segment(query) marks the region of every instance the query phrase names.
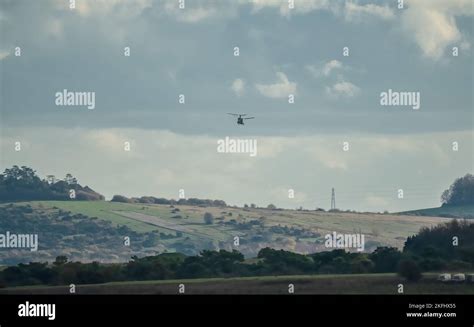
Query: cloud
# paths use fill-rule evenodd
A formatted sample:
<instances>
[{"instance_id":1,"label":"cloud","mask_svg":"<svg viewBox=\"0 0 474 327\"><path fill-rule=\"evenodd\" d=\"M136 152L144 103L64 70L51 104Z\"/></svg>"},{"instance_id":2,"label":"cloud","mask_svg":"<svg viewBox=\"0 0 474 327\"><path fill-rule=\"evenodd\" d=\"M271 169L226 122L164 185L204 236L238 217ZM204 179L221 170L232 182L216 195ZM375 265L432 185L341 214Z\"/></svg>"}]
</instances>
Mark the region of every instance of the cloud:
<instances>
[{"instance_id":1,"label":"cloud","mask_svg":"<svg viewBox=\"0 0 474 327\"><path fill-rule=\"evenodd\" d=\"M329 76L332 70L341 68L343 67L341 62L337 60L332 60L330 61L324 65L323 70L324 71L322 71L325 76Z\"/></svg>"},{"instance_id":2,"label":"cloud","mask_svg":"<svg viewBox=\"0 0 474 327\"><path fill-rule=\"evenodd\" d=\"M473 11L472 0L419 0L415 2L410 2L408 7L404 10L401 19L402 29L408 35L413 36L416 43L421 50L424 56L436 60L441 58L447 46L457 43L466 44L467 41L458 28L456 21L456 16L473 16Z\"/></svg>"},{"instance_id":3,"label":"cloud","mask_svg":"<svg viewBox=\"0 0 474 327\"><path fill-rule=\"evenodd\" d=\"M163 14L174 17L177 21L187 23L196 23L211 17L220 16L226 8L214 5L205 5L207 2L193 2L187 3L184 9L179 8L179 2L170 0L154 2L150 0L77 0L75 10L79 15L84 17L101 16L106 16L124 19L131 19L140 15L145 10L150 10L154 7L158 8L155 12L159 15ZM69 10L69 2L62 0L56 0L56 6L58 9Z\"/></svg>"},{"instance_id":4,"label":"cloud","mask_svg":"<svg viewBox=\"0 0 474 327\"><path fill-rule=\"evenodd\" d=\"M46 25L46 30L49 36L51 36L55 38L59 38L63 36L63 26L62 22L58 19L52 19L48 21Z\"/></svg>"},{"instance_id":5,"label":"cloud","mask_svg":"<svg viewBox=\"0 0 474 327\"><path fill-rule=\"evenodd\" d=\"M307 65L305 68L315 77L325 76L328 77L334 69L342 69L343 65L340 61L336 60L331 60L326 63L320 68L316 66L312 65Z\"/></svg>"},{"instance_id":6,"label":"cloud","mask_svg":"<svg viewBox=\"0 0 474 327\"><path fill-rule=\"evenodd\" d=\"M294 8L290 8L290 2L282 0L241 0L240 4L252 4L253 7L252 12L257 13L266 8L279 9L280 16L288 17L294 14L298 14L302 15L321 10L325 10L333 12L335 14L343 14L346 20L351 21L359 21L371 16L386 20L393 19L395 16L392 10L387 6L382 6L375 4L370 4L360 5L349 0L348 1L320 0L294 0Z\"/></svg>"},{"instance_id":7,"label":"cloud","mask_svg":"<svg viewBox=\"0 0 474 327\"><path fill-rule=\"evenodd\" d=\"M233 81L231 88L234 93L238 96L240 96L244 93L245 85L245 81L239 78Z\"/></svg>"},{"instance_id":8,"label":"cloud","mask_svg":"<svg viewBox=\"0 0 474 327\"><path fill-rule=\"evenodd\" d=\"M199 7L193 8L185 7L184 9L180 9L177 3L171 2L166 2L164 8L167 14L171 15L175 17L177 21L188 23L196 23L206 19L212 17L216 16L218 14L218 10L214 7Z\"/></svg>"},{"instance_id":9,"label":"cloud","mask_svg":"<svg viewBox=\"0 0 474 327\"><path fill-rule=\"evenodd\" d=\"M338 74L337 78L338 82L337 82L331 86L326 86L326 93L330 96L336 98L342 96L347 97L351 97L355 96L359 93L360 89L355 85L350 82L344 80L343 74ZM329 78L334 70L340 70L349 68L345 66L339 61L334 59L327 62L323 65L321 67L317 67L313 65L306 66L306 69L315 77L322 77Z\"/></svg>"},{"instance_id":10,"label":"cloud","mask_svg":"<svg viewBox=\"0 0 474 327\"><path fill-rule=\"evenodd\" d=\"M69 11L73 10L81 16L85 16L86 17L96 15L100 16L111 15L125 17L130 17L139 15L143 10L152 6L152 0L101 0L79 0L75 2L75 9L69 9L69 1L59 0L55 0L55 8Z\"/></svg>"},{"instance_id":11,"label":"cloud","mask_svg":"<svg viewBox=\"0 0 474 327\"><path fill-rule=\"evenodd\" d=\"M10 54L10 52L5 50L0 50L0 60L2 60L9 56Z\"/></svg>"},{"instance_id":12,"label":"cloud","mask_svg":"<svg viewBox=\"0 0 474 327\"><path fill-rule=\"evenodd\" d=\"M292 13L297 14L306 14L313 11L318 10L328 10L334 8L334 2L332 3L328 0L306 0L302 1L294 0L294 8L290 8L288 1L274 0L241 0L240 3L243 4L252 4L253 8L252 12L256 13L260 11L265 8L272 8L279 9L280 15L287 17L291 15Z\"/></svg>"},{"instance_id":13,"label":"cloud","mask_svg":"<svg viewBox=\"0 0 474 327\"><path fill-rule=\"evenodd\" d=\"M258 91L264 96L271 98L283 98L288 97L289 94L296 94L297 84L294 82L290 82L285 74L281 72L277 72L277 81L273 84L256 84L255 86Z\"/></svg>"},{"instance_id":14,"label":"cloud","mask_svg":"<svg viewBox=\"0 0 474 327\"><path fill-rule=\"evenodd\" d=\"M379 18L385 20L392 20L395 16L394 12L387 6L382 6L373 4L369 4L361 5L351 2L346 2L344 9L344 16L347 21L360 21L370 16Z\"/></svg>"},{"instance_id":15,"label":"cloud","mask_svg":"<svg viewBox=\"0 0 474 327\"><path fill-rule=\"evenodd\" d=\"M340 81L342 82L338 82L332 86L326 88L326 92L331 96L336 97L342 96L349 97L353 97L357 95L360 91L360 89L355 85L349 82L345 81Z\"/></svg>"},{"instance_id":16,"label":"cloud","mask_svg":"<svg viewBox=\"0 0 474 327\"><path fill-rule=\"evenodd\" d=\"M158 1L159 11L163 11L168 15L174 17L177 21L192 24L211 19L229 19L238 17L239 7L239 3L230 1L215 1L201 0L185 1L185 8L179 8L179 4L177 0L169 0L167 1Z\"/></svg>"}]
</instances>

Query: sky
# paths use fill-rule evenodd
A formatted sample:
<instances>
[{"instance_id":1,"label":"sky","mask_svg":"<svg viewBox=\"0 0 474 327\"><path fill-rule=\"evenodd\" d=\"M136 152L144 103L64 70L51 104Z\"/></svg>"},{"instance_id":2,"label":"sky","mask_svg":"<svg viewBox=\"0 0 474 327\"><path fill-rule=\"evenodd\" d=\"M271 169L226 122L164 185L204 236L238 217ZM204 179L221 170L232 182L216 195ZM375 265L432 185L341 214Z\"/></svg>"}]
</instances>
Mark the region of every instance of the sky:
<instances>
[{"instance_id":1,"label":"sky","mask_svg":"<svg viewBox=\"0 0 474 327\"><path fill-rule=\"evenodd\" d=\"M187 197L221 199L237 205L254 203L262 207L272 202L279 207L330 208L331 188L336 190L337 208L364 211L398 211L438 206L441 193L457 178L474 171L473 49L473 2L469 0L405 0L401 9L399 1L295 0L293 9L288 0L185 1L182 9L180 0L94 0L76 0L72 9L70 0L0 0L0 156L1 171L15 164L33 167L42 176L53 174L59 177L69 173L110 199L114 194L176 198L181 188ZM419 93L420 107L417 111L410 106L381 106L381 93L389 90ZM56 93L65 90L76 92L95 92L95 108L56 105ZM253 157L246 153L218 153L217 141L227 138L256 140L258 153ZM254 118L241 127L229 113L246 113ZM21 142L21 151L15 151L15 142ZM124 142L130 142L130 152L124 149ZM185 103L179 103L179 95L184 95ZM294 199L287 196L294 189ZM401 188L404 198L397 197Z\"/></svg>"}]
</instances>

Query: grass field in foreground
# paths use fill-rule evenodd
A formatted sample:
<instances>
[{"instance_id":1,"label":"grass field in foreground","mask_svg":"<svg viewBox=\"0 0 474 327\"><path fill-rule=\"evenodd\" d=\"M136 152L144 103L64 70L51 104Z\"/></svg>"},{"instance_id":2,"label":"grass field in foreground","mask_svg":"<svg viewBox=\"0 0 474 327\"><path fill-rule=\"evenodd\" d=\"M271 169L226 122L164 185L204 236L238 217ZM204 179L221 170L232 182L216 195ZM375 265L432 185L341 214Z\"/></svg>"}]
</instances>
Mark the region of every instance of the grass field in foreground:
<instances>
[{"instance_id":1,"label":"grass field in foreground","mask_svg":"<svg viewBox=\"0 0 474 327\"><path fill-rule=\"evenodd\" d=\"M288 294L288 284L294 284L295 294L398 294L398 284L404 284L404 294L474 294L474 283L452 283L446 284L436 281L437 274L427 273L419 282L407 282L395 274L320 275L304 276L276 276L204 279L178 280L118 282L92 285L76 285L76 294L178 294L178 285L185 284L185 294ZM69 286L34 286L26 287L21 287L0 289L0 294L69 294Z\"/></svg>"}]
</instances>

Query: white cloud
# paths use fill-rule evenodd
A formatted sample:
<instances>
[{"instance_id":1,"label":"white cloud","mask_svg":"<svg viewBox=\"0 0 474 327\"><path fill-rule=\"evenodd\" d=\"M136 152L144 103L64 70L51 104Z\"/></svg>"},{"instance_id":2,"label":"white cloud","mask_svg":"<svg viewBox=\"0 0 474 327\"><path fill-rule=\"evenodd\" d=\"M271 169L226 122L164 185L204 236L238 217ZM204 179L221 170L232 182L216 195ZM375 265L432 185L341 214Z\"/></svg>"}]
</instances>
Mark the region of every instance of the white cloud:
<instances>
[{"instance_id":1,"label":"white cloud","mask_svg":"<svg viewBox=\"0 0 474 327\"><path fill-rule=\"evenodd\" d=\"M334 2L332 3L328 0L308 0L300 1L296 0L292 9L289 6L289 2L280 0L241 0L240 3L243 4L252 4L253 8L253 13L256 13L260 11L265 8L274 8L279 9L280 15L288 17L293 13L296 14L305 14L317 10L328 10L334 8Z\"/></svg>"},{"instance_id":2,"label":"white cloud","mask_svg":"<svg viewBox=\"0 0 474 327\"><path fill-rule=\"evenodd\" d=\"M317 77L324 76L328 77L334 69L342 69L343 65L340 61L336 60L332 60L325 63L322 67L318 67L314 65L307 65L306 68L313 76Z\"/></svg>"},{"instance_id":3,"label":"white cloud","mask_svg":"<svg viewBox=\"0 0 474 327\"><path fill-rule=\"evenodd\" d=\"M158 6L158 12L174 17L178 21L188 23L196 23L211 17L222 15L225 8L222 6L211 6L187 4L184 9L180 9L178 1L161 1L154 3L150 0L81 0L76 2L75 12L84 17L89 17L94 15L101 16L114 16L123 19L130 19L139 15L146 9L151 9L154 5ZM56 7L65 10L69 10L69 3L62 0L56 0Z\"/></svg>"},{"instance_id":4,"label":"white cloud","mask_svg":"<svg viewBox=\"0 0 474 327\"><path fill-rule=\"evenodd\" d=\"M273 84L256 84L255 86L258 91L263 95L267 97L274 98L283 98L288 97L289 94L296 94L297 84L294 82L290 82L285 74L281 72L277 72L277 81Z\"/></svg>"},{"instance_id":5,"label":"white cloud","mask_svg":"<svg viewBox=\"0 0 474 327\"><path fill-rule=\"evenodd\" d=\"M456 21L456 16L473 16L473 10L472 0L417 0L419 1L410 2L408 7L404 10L401 19L402 28L407 35L413 36L415 41L421 50L424 56L436 60L441 58L447 46L460 43L466 44L465 38L458 28Z\"/></svg>"},{"instance_id":6,"label":"white cloud","mask_svg":"<svg viewBox=\"0 0 474 327\"><path fill-rule=\"evenodd\" d=\"M76 9L69 9L69 1L59 0L55 1L56 8L69 11L73 10L82 16L101 15L108 15L112 14L123 17L137 16L146 8L152 7L152 0L81 0L75 2Z\"/></svg>"},{"instance_id":7,"label":"white cloud","mask_svg":"<svg viewBox=\"0 0 474 327\"><path fill-rule=\"evenodd\" d=\"M231 88L234 93L238 96L240 96L244 93L245 85L245 81L239 78L233 81Z\"/></svg>"},{"instance_id":8,"label":"white cloud","mask_svg":"<svg viewBox=\"0 0 474 327\"><path fill-rule=\"evenodd\" d=\"M332 60L330 61L324 65L323 70L324 71L322 71L325 76L329 76L332 70L342 68L342 64L340 61L336 60Z\"/></svg>"},{"instance_id":9,"label":"white cloud","mask_svg":"<svg viewBox=\"0 0 474 327\"><path fill-rule=\"evenodd\" d=\"M58 19L50 19L46 24L46 30L48 34L49 35L55 38L59 38L63 36L63 26L62 22Z\"/></svg>"},{"instance_id":10,"label":"white cloud","mask_svg":"<svg viewBox=\"0 0 474 327\"><path fill-rule=\"evenodd\" d=\"M235 18L238 14L238 4L240 3L229 1L202 1L194 0L185 2L185 8L180 9L178 1L173 0L169 0L167 1L163 1L157 2L163 7L163 11L168 15L174 17L177 21L191 24L214 18L223 19Z\"/></svg>"},{"instance_id":11,"label":"white cloud","mask_svg":"<svg viewBox=\"0 0 474 327\"><path fill-rule=\"evenodd\" d=\"M360 91L360 89L355 85L349 82L345 81L340 81L342 82L338 82L332 86L326 88L326 92L331 96L337 97L341 96L350 97L356 96Z\"/></svg>"},{"instance_id":12,"label":"white cloud","mask_svg":"<svg viewBox=\"0 0 474 327\"><path fill-rule=\"evenodd\" d=\"M390 20L395 17L394 12L387 6L382 6L374 4L369 4L361 5L351 2L346 2L344 10L345 19L349 21L359 21L370 16L376 17L385 20Z\"/></svg>"},{"instance_id":13,"label":"white cloud","mask_svg":"<svg viewBox=\"0 0 474 327\"><path fill-rule=\"evenodd\" d=\"M177 21L188 23L196 23L208 18L216 16L218 13L217 9L212 7L206 8L203 7L193 8L180 9L171 3L167 3L165 7L168 14L175 16Z\"/></svg>"},{"instance_id":14,"label":"white cloud","mask_svg":"<svg viewBox=\"0 0 474 327\"><path fill-rule=\"evenodd\" d=\"M345 18L349 21L358 20L371 16L386 20L394 18L395 16L392 10L387 6L382 6L375 4L370 4L360 5L350 0L346 1L322 0L295 0L294 4L294 8L289 8L289 1L279 0L241 0L240 4L252 4L253 8L253 13L257 13L266 8L270 8L279 9L280 15L287 17L291 16L293 14L306 14L320 10L327 10L337 14L343 13Z\"/></svg>"},{"instance_id":15,"label":"white cloud","mask_svg":"<svg viewBox=\"0 0 474 327\"><path fill-rule=\"evenodd\" d=\"M0 60L2 60L9 56L10 55L9 51L4 50L0 50Z\"/></svg>"}]
</instances>

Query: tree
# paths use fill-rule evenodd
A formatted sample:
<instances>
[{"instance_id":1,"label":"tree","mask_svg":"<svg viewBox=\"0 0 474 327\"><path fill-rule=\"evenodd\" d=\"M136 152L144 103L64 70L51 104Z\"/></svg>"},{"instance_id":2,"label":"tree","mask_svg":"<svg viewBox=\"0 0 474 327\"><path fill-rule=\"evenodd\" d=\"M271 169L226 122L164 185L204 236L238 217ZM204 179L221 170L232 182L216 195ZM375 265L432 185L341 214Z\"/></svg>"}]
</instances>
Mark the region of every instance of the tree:
<instances>
[{"instance_id":1,"label":"tree","mask_svg":"<svg viewBox=\"0 0 474 327\"><path fill-rule=\"evenodd\" d=\"M73 178L72 174L68 173L69 174L66 174L64 181L68 184L72 184L73 182L74 176Z\"/></svg>"},{"instance_id":2,"label":"tree","mask_svg":"<svg viewBox=\"0 0 474 327\"><path fill-rule=\"evenodd\" d=\"M277 209L275 205L273 204L269 204L267 207L267 209L273 210Z\"/></svg>"},{"instance_id":3,"label":"tree","mask_svg":"<svg viewBox=\"0 0 474 327\"><path fill-rule=\"evenodd\" d=\"M369 259L373 261L375 265L374 270L376 272L395 272L402 255L397 248L389 247L377 247L375 251L369 255Z\"/></svg>"},{"instance_id":4,"label":"tree","mask_svg":"<svg viewBox=\"0 0 474 327\"><path fill-rule=\"evenodd\" d=\"M421 270L418 265L414 260L410 259L403 259L399 264L398 270L398 274L402 277L403 277L408 281L417 281L422 278Z\"/></svg>"},{"instance_id":5,"label":"tree","mask_svg":"<svg viewBox=\"0 0 474 327\"><path fill-rule=\"evenodd\" d=\"M466 174L465 176L460 178L456 179L450 187L442 193L441 198L443 205L459 205L474 204L474 175L470 174Z\"/></svg>"},{"instance_id":6,"label":"tree","mask_svg":"<svg viewBox=\"0 0 474 327\"><path fill-rule=\"evenodd\" d=\"M53 264L57 266L62 265L68 262L68 260L66 256L57 256Z\"/></svg>"},{"instance_id":7,"label":"tree","mask_svg":"<svg viewBox=\"0 0 474 327\"><path fill-rule=\"evenodd\" d=\"M207 211L204 215L204 220L205 224L210 225L214 223L214 218L212 214L208 212Z\"/></svg>"}]
</instances>

